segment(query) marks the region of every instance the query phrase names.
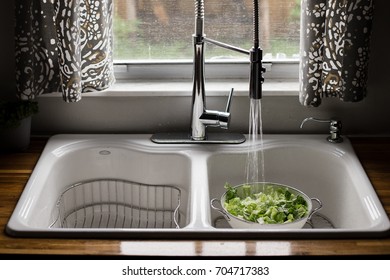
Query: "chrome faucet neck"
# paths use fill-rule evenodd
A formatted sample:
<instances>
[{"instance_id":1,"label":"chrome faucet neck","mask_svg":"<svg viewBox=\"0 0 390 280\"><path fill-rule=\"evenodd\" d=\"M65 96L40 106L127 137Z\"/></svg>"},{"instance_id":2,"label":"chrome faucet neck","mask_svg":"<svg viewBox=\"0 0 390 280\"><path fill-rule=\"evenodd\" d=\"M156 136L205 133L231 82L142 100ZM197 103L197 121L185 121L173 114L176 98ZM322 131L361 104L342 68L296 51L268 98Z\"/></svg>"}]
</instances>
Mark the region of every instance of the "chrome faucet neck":
<instances>
[{"instance_id":1,"label":"chrome faucet neck","mask_svg":"<svg viewBox=\"0 0 390 280\"><path fill-rule=\"evenodd\" d=\"M206 128L204 124L200 121L200 118L206 109L205 98L205 88L204 65L204 45L203 36L195 35L193 36L194 44L193 77L192 104L191 123L191 138L194 140L204 140L206 137Z\"/></svg>"}]
</instances>

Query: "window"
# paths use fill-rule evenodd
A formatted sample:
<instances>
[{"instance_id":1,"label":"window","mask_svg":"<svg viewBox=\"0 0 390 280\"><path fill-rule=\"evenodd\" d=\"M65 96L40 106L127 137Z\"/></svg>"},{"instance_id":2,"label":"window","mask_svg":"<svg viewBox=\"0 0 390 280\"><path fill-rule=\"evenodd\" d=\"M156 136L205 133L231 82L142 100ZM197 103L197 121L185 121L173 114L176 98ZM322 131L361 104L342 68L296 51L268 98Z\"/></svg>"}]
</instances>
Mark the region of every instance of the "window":
<instances>
[{"instance_id":1,"label":"window","mask_svg":"<svg viewBox=\"0 0 390 280\"><path fill-rule=\"evenodd\" d=\"M192 38L194 31L194 0L114 0L115 9L114 24L114 57L117 64L140 63L174 63L191 62L193 53ZM293 62L297 63L299 50L300 0L260 0L260 45L263 50L263 60L271 62ZM205 33L207 37L245 49L250 49L252 45L253 24L252 20L253 0L205 0ZM207 43L206 52L206 61L215 63L234 60L247 62L248 58L243 55Z\"/></svg>"}]
</instances>

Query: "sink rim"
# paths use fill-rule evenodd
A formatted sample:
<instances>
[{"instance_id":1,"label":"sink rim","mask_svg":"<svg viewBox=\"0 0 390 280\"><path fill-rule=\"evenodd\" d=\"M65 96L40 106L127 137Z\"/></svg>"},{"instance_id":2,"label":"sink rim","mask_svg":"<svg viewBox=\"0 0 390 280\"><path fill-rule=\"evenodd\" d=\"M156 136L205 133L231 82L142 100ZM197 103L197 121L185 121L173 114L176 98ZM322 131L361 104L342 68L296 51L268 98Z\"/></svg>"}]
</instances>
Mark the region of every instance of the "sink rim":
<instances>
[{"instance_id":1,"label":"sink rim","mask_svg":"<svg viewBox=\"0 0 390 280\"><path fill-rule=\"evenodd\" d=\"M59 134L51 137L47 143L35 168L23 191L6 227L6 232L13 236L58 237L86 238L103 237L107 238L128 237L149 238L153 239L157 232L160 238L184 238L194 236L201 238L298 238L308 238L371 237L381 237L390 235L390 223L389 218L383 208L370 181L368 180L373 191L380 204L380 212L385 214L383 221L374 229L358 228L353 230L341 228L326 230L318 229L278 230L268 229L264 230L240 229L222 229L214 228L208 220L210 208L209 185L197 188L191 187L199 184L198 176L191 176L189 189L191 201L189 201L191 212L195 200L201 199L200 205L207 208L196 217L198 221L193 221L191 216L189 224L180 229L54 229L32 228L20 222L15 216L24 194L28 192L29 182L39 175L38 170L40 161L53 154L54 150L62 152L61 148L68 147L63 142L84 139L84 141L73 142L73 145L92 143L96 145L102 140L117 146L126 145L126 149L136 150L149 153L168 154L179 154L187 158L190 162L191 173L202 164L194 160L195 155L204 161L215 155L229 153L245 153L242 148L248 147L248 142L236 145L210 144L203 145L189 144L178 145L172 144L157 144L150 141L150 134L122 134L118 135L108 134ZM264 139L264 148L276 147L284 144L294 142L293 146L304 146L304 143L318 143L319 139L324 145L317 148L323 151L332 153L336 156L342 156L357 164L356 168L360 167L366 176L366 174L359 161L348 138L341 144L333 144L326 142L326 135L312 135L308 134L298 135L288 135L284 134L270 135L265 134ZM206 164L200 172L204 175L208 168ZM206 191L206 195L202 194ZM300 142L293 141L300 140Z\"/></svg>"}]
</instances>

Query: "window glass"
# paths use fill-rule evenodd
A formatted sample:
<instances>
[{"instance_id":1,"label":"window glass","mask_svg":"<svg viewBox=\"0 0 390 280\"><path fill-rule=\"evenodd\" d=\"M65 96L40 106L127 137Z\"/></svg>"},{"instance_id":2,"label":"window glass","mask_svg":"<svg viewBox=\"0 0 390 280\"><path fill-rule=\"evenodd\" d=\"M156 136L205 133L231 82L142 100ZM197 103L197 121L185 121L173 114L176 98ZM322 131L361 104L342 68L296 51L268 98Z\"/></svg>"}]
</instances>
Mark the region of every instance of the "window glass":
<instances>
[{"instance_id":1,"label":"window glass","mask_svg":"<svg viewBox=\"0 0 390 280\"><path fill-rule=\"evenodd\" d=\"M194 0L114 0L115 9L114 24L114 56L116 60L164 60L191 59L193 54L192 43L192 35L194 31ZM299 47L300 0L260 0L260 45L263 50L264 60L284 59L297 58ZM207 37L245 49L250 49L252 45L253 29L252 15L253 5L253 0L205 0L205 33ZM207 44L206 59L242 58L246 56L222 48Z\"/></svg>"}]
</instances>

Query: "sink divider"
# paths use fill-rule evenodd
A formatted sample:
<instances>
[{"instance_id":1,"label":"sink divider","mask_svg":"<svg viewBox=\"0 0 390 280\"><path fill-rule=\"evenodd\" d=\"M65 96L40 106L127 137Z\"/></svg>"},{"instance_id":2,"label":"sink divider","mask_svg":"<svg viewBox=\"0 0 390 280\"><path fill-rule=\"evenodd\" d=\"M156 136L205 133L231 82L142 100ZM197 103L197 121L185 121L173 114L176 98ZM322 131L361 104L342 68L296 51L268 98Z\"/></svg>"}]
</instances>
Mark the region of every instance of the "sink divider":
<instances>
[{"instance_id":1,"label":"sink divider","mask_svg":"<svg viewBox=\"0 0 390 280\"><path fill-rule=\"evenodd\" d=\"M210 223L211 219L210 209L209 205L210 201L209 193L207 164L207 159L209 154L201 152L202 153L196 153L196 159L193 159L191 163L191 181L190 206L190 211L191 215L189 224L184 229L203 229L211 229L213 228Z\"/></svg>"}]
</instances>

